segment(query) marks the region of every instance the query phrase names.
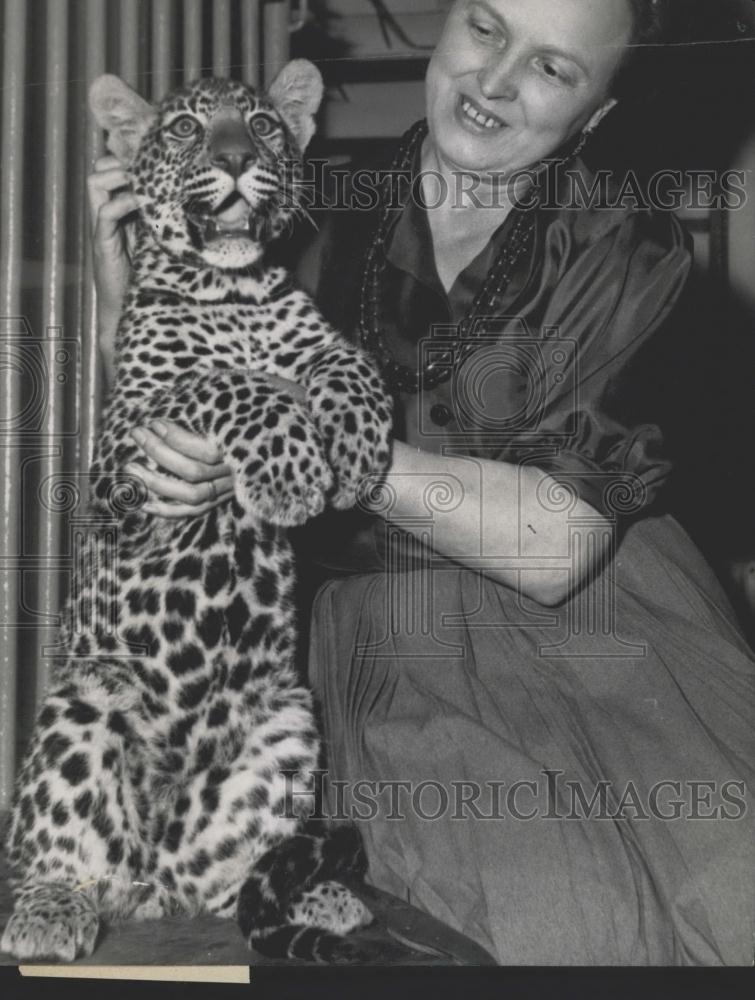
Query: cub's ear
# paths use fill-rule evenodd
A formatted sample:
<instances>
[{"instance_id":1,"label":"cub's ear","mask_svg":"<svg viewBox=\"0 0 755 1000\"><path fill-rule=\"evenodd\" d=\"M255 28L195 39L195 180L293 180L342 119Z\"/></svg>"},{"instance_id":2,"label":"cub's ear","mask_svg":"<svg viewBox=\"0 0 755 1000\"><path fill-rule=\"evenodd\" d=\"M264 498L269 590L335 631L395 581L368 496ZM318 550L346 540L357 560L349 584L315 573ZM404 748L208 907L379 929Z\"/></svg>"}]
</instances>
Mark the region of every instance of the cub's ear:
<instances>
[{"instance_id":1,"label":"cub's ear","mask_svg":"<svg viewBox=\"0 0 755 1000\"><path fill-rule=\"evenodd\" d=\"M324 87L322 77L315 65L305 59L295 59L290 62L280 71L269 88L269 96L278 111L290 129L301 151L305 150L315 130L314 116L322 101Z\"/></svg>"},{"instance_id":2,"label":"cub's ear","mask_svg":"<svg viewBox=\"0 0 755 1000\"><path fill-rule=\"evenodd\" d=\"M152 106L117 76L106 74L97 78L90 87L89 100L90 108L98 125L108 132L107 147L127 168L132 164L142 138L155 121L156 113Z\"/></svg>"}]
</instances>

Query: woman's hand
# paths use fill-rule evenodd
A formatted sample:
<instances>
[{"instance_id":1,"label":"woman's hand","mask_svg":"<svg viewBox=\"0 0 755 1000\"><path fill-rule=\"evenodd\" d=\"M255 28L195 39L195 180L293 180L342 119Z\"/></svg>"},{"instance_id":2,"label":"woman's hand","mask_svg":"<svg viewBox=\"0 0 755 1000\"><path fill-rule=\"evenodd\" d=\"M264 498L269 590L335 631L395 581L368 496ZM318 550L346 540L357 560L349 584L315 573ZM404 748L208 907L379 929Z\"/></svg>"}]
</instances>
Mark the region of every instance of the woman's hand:
<instances>
[{"instance_id":1,"label":"woman's hand","mask_svg":"<svg viewBox=\"0 0 755 1000\"><path fill-rule=\"evenodd\" d=\"M234 485L231 468L222 461L222 455L211 441L167 421L157 420L145 427L137 428L130 434L143 452L178 479L133 463L126 466L124 470L142 480L152 496L144 508L145 512L170 519L201 515L232 496Z\"/></svg>"},{"instance_id":2,"label":"woman's hand","mask_svg":"<svg viewBox=\"0 0 755 1000\"><path fill-rule=\"evenodd\" d=\"M211 441L202 436L185 430L175 424L162 420L157 420L145 427L137 428L130 434L143 452L166 470L176 476L178 480L135 463L129 464L125 470L143 481L150 493L156 495L142 508L148 513L171 519L198 516L230 498L235 490L232 469L222 461L222 454ZM275 387L290 394L299 402L304 402L306 395L305 390L297 384L270 374L267 378Z\"/></svg>"},{"instance_id":3,"label":"woman's hand","mask_svg":"<svg viewBox=\"0 0 755 1000\"><path fill-rule=\"evenodd\" d=\"M108 156L98 160L87 182L93 241L93 266L97 297L99 345L107 364L112 362L116 329L122 308L131 268L128 250L128 228L124 221L139 208L135 197L128 187L130 182L127 173L115 156Z\"/></svg>"}]
</instances>

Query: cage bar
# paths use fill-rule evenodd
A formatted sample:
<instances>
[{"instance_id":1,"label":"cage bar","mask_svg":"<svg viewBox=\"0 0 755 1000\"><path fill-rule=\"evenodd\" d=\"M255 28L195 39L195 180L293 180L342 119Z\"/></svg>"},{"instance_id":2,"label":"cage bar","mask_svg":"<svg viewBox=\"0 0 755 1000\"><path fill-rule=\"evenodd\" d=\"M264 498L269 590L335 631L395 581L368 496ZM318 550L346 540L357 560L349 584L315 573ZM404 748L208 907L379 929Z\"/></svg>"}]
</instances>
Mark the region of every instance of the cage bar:
<instances>
[{"instance_id":1,"label":"cage bar","mask_svg":"<svg viewBox=\"0 0 755 1000\"><path fill-rule=\"evenodd\" d=\"M0 809L7 809L11 803L16 757L16 711L18 636L15 625L18 613L19 583L17 564L20 502L19 424L21 408L21 357L11 356L12 347L7 338L19 324L21 312L21 284L23 213L25 72L26 66L26 6L24 0L5 0L1 154L3 167L0 173L0 326L3 340L0 349L6 358L1 370L2 394L0 401L0 437L2 469L0 475L0 732Z\"/></svg>"},{"instance_id":2,"label":"cage bar","mask_svg":"<svg viewBox=\"0 0 755 1000\"><path fill-rule=\"evenodd\" d=\"M189 82L202 75L202 0L184 0L183 9L183 76L184 82Z\"/></svg>"},{"instance_id":3,"label":"cage bar","mask_svg":"<svg viewBox=\"0 0 755 1000\"><path fill-rule=\"evenodd\" d=\"M241 75L244 82L255 87L260 86L260 6L258 0L242 0L241 9L241 56L242 60Z\"/></svg>"},{"instance_id":4,"label":"cage bar","mask_svg":"<svg viewBox=\"0 0 755 1000\"><path fill-rule=\"evenodd\" d=\"M289 61L290 45L289 25L290 21L290 0L272 0L263 5L263 85L268 87L279 71Z\"/></svg>"},{"instance_id":5,"label":"cage bar","mask_svg":"<svg viewBox=\"0 0 755 1000\"><path fill-rule=\"evenodd\" d=\"M45 423L46 451L41 460L38 522L40 551L52 568L61 550L62 516L51 500L63 472L63 440L65 385L58 380L58 373L66 367L60 356L68 353L61 341L60 333L65 333L64 297L65 293L66 169L68 50L68 0L46 0L47 46L46 71L44 214L43 312L42 317L48 376L47 385L48 404ZM43 648L54 643L61 595L60 574L52 570L40 576L37 607L48 623L39 630L40 641L37 647L35 686L36 702L40 701L47 687L48 665L42 652Z\"/></svg>"},{"instance_id":6,"label":"cage bar","mask_svg":"<svg viewBox=\"0 0 755 1000\"><path fill-rule=\"evenodd\" d=\"M118 29L119 47L119 75L131 86L137 89L139 69L139 0L120 0Z\"/></svg>"},{"instance_id":7,"label":"cage bar","mask_svg":"<svg viewBox=\"0 0 755 1000\"><path fill-rule=\"evenodd\" d=\"M213 65L213 75L220 77L226 77L231 75L231 5L229 0L214 0L212 7L213 16L212 37Z\"/></svg>"},{"instance_id":8,"label":"cage bar","mask_svg":"<svg viewBox=\"0 0 755 1000\"><path fill-rule=\"evenodd\" d=\"M79 457L81 473L87 473L93 458L101 389L101 367L97 341L96 302L93 280L91 252L87 252L82 260L84 297L82 317L80 447ZM85 79L88 87L95 78L105 72L106 16L106 0L86 0L86 38ZM77 183L84 190L87 175L91 172L97 159L105 153L101 131L87 113L86 136L84 158L79 160ZM85 204L80 223L85 229L89 226L88 205Z\"/></svg>"},{"instance_id":9,"label":"cage bar","mask_svg":"<svg viewBox=\"0 0 755 1000\"><path fill-rule=\"evenodd\" d=\"M169 92L172 86L173 40L175 29L175 25L173 21L173 5L172 0L152 0L152 85L151 90L153 100L159 100Z\"/></svg>"}]
</instances>

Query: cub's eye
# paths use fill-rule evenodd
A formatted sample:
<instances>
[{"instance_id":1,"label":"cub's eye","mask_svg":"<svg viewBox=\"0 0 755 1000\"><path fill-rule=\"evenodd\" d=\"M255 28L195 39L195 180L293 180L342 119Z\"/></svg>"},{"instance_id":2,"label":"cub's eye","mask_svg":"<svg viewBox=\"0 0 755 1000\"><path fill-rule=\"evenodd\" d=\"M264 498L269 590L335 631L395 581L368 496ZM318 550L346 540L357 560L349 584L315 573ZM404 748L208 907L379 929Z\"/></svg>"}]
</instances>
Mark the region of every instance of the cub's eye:
<instances>
[{"instance_id":1,"label":"cub's eye","mask_svg":"<svg viewBox=\"0 0 755 1000\"><path fill-rule=\"evenodd\" d=\"M275 119L268 115L264 114L258 114L252 118L251 126L256 135L261 138L267 138L280 128L279 124Z\"/></svg>"},{"instance_id":2,"label":"cub's eye","mask_svg":"<svg viewBox=\"0 0 755 1000\"><path fill-rule=\"evenodd\" d=\"M186 114L180 116L172 122L168 128L168 132L176 138L187 139L196 135L200 128L200 123L190 115Z\"/></svg>"}]
</instances>

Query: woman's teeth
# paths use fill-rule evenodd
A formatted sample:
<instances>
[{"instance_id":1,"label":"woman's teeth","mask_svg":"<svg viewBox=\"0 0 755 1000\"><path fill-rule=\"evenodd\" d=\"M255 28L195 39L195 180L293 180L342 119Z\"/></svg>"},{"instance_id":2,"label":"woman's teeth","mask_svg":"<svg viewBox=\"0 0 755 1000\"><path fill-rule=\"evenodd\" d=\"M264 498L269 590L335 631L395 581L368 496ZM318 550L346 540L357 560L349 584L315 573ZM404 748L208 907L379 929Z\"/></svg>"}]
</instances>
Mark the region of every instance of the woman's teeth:
<instances>
[{"instance_id":1,"label":"woman's teeth","mask_svg":"<svg viewBox=\"0 0 755 1000\"><path fill-rule=\"evenodd\" d=\"M476 109L469 100L462 101L462 109L465 115L471 120L482 127L489 129L499 129L503 127L503 123L497 119L486 115Z\"/></svg>"}]
</instances>

